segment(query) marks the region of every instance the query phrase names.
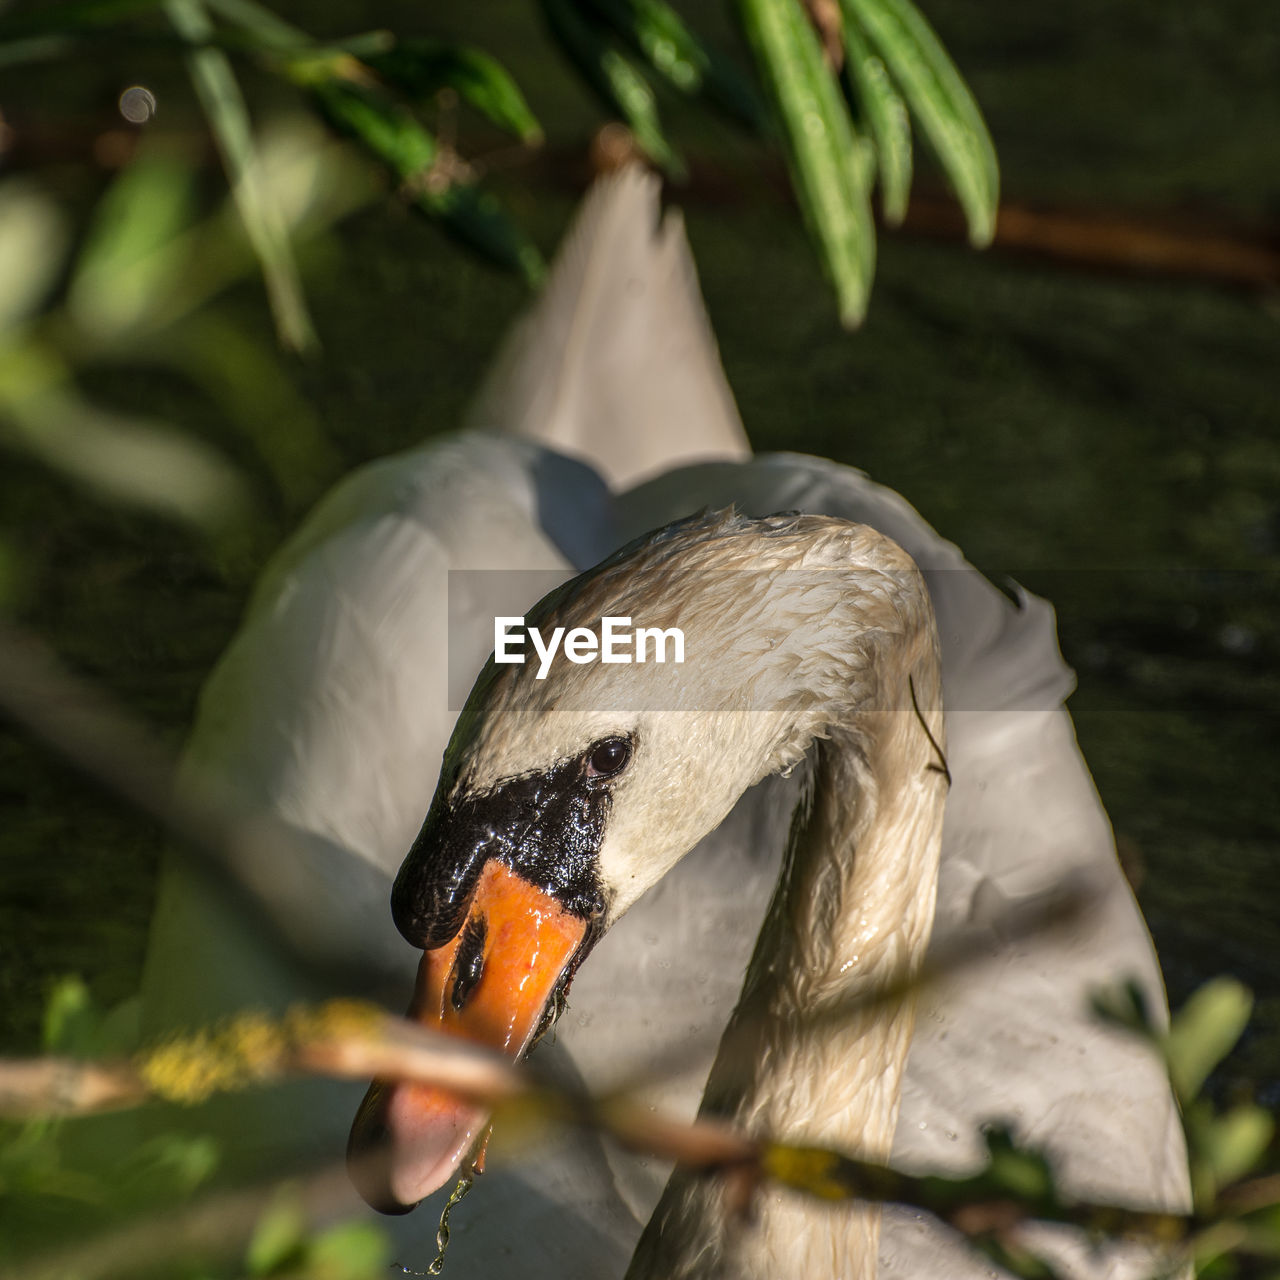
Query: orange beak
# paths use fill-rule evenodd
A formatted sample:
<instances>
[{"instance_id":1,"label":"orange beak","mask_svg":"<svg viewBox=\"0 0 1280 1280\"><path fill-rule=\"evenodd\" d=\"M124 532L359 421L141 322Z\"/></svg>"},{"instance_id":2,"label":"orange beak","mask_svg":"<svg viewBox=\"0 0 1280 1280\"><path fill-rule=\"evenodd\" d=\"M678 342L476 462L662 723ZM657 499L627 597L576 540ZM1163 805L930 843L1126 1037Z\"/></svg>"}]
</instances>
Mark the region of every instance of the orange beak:
<instances>
[{"instance_id":1,"label":"orange beak","mask_svg":"<svg viewBox=\"0 0 1280 1280\"><path fill-rule=\"evenodd\" d=\"M424 952L408 1016L428 1027L487 1045L517 1058L531 1045L553 996L587 936L588 922L570 913L553 898L495 860L488 861L481 874L462 929L446 946ZM354 1183L371 1206L387 1213L404 1213L449 1180L485 1132L489 1117L486 1109L435 1086L374 1081L357 1112L348 1146L348 1159Z\"/></svg>"}]
</instances>

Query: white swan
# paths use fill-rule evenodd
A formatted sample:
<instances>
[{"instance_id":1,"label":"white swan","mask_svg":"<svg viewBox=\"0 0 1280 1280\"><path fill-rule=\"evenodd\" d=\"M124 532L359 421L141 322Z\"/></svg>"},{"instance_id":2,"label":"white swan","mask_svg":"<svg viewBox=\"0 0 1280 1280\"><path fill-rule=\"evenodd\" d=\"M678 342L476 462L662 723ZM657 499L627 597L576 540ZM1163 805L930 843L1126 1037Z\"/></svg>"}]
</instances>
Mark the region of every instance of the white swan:
<instances>
[{"instance_id":1,"label":"white swan","mask_svg":"<svg viewBox=\"0 0 1280 1280\"><path fill-rule=\"evenodd\" d=\"M402 987L417 957L388 927L388 885L426 810L452 719L442 654L474 671L492 642L492 614L524 612L554 577L594 564L627 539L702 507L735 504L748 516L795 509L865 522L904 546L923 570L939 625L952 788L945 817L935 938L988 943L989 960L924 993L906 1069L892 1156L909 1167L966 1168L980 1157L979 1123L998 1117L1055 1155L1071 1191L1171 1206L1186 1202L1185 1161L1172 1101L1160 1070L1137 1046L1089 1021L1084 1000L1091 984L1134 975L1161 1005L1159 973L1061 704L1072 681L1057 652L1050 609L1026 596L1014 607L895 496L845 467L787 455L750 461L707 331L678 221L654 230L654 190L634 174L608 184L591 199L538 307L509 340L470 424L509 434L466 433L362 469L325 500L264 574L242 629L206 686L186 762L226 780L251 808L275 814L308 841L303 901L295 887L267 904L314 949L359 973L368 989ZM603 939L577 976L556 1044L538 1051L594 1082L608 1082L668 1042L694 1038L706 1048L700 1066L662 1094L665 1104L692 1111L722 1022L733 1005L773 880L797 781L763 783ZM621 1275L666 1173L584 1139L536 1163L489 1173L455 1217L450 1272L564 1277ZM151 1027L310 992L210 888L172 865L164 876L146 977L146 1011ZM260 1146L330 1155L341 1146L350 1091L311 1085L258 1100L240 1156L251 1165ZM878 1275L968 1277L990 1271L923 1215L889 1210L882 1234ZM1005 911L1078 869L1104 887L1095 913L1070 931L1000 946ZM408 1265L425 1265L436 1221L429 1207L399 1223ZM1120 1253L1066 1263L1082 1275L1129 1275L1132 1265ZM500 570L506 597L495 610L493 574L455 573L447 585L452 632L442 607L448 570ZM718 460L657 475L664 466L700 455ZM459 663L460 630L470 616L472 652ZM546 440L588 459L595 469L545 448Z\"/></svg>"}]
</instances>

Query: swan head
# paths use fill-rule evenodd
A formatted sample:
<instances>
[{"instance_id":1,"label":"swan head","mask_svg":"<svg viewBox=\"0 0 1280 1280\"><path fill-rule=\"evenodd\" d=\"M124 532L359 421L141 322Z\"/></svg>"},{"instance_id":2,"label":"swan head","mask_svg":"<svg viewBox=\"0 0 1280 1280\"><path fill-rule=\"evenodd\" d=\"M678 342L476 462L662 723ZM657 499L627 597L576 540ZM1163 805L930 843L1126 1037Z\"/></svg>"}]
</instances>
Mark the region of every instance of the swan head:
<instances>
[{"instance_id":1,"label":"swan head","mask_svg":"<svg viewBox=\"0 0 1280 1280\"><path fill-rule=\"evenodd\" d=\"M544 598L525 619L543 638L582 627L600 637L606 617L666 634L666 661L633 647L628 661L571 661L563 652L548 664L487 662L456 724L430 811L396 879L391 903L397 928L424 953L410 1015L431 1026L520 1055L555 1020L574 972L601 935L730 811L742 793L761 778L796 764L813 740L839 730L856 738L858 713L884 704L881 656L909 637L932 636L928 598L913 562L900 548L869 528L828 517L788 515L757 519L707 512L648 535ZM448 1181L483 1134L485 1112L433 1087L374 1085L356 1117L350 1149L358 1187L375 1208L402 1212Z\"/></svg>"}]
</instances>

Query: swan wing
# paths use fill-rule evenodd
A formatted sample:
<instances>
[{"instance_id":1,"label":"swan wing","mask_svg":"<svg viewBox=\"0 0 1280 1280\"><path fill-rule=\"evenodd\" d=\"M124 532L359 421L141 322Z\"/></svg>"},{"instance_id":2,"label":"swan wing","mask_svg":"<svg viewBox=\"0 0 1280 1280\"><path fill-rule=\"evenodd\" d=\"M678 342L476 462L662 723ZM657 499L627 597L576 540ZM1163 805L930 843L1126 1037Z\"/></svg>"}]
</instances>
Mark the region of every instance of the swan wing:
<instances>
[{"instance_id":1,"label":"swan wing","mask_svg":"<svg viewBox=\"0 0 1280 1280\"><path fill-rule=\"evenodd\" d=\"M566 550L588 560L609 544L604 486L587 468L526 442L477 435L454 438L378 462L353 474L322 502L266 569L239 630L203 689L181 771L220 787L245 812L271 815L296 837L275 861L263 904L287 933L329 964L403 973L410 950L388 927L388 886L428 806L458 703L492 645L492 594L517 614L574 567ZM207 889L177 889L189 872L170 859L163 880L145 983L148 1022L154 1027L226 1013L254 997L253 966L231 978L220 964L207 964L195 944ZM540 518L545 505L561 511L561 546L544 532ZM450 691L448 654L464 683ZM218 952L233 951L213 938L208 944ZM571 529L564 511L577 512Z\"/></svg>"},{"instance_id":2,"label":"swan wing","mask_svg":"<svg viewBox=\"0 0 1280 1280\"><path fill-rule=\"evenodd\" d=\"M405 1006L419 954L396 934L388 909L392 878L428 807L460 700L491 648L494 613L518 614L571 572L601 558L614 544L606 486L590 469L527 441L470 433L363 467L334 490L274 558L260 581L239 631L205 685L182 767L184 778L213 782L246 813L278 824L283 838L255 889L276 926L329 977L342 974L348 988ZM597 1140L582 1138L492 1173L473 1202L481 1215L456 1214L450 1266L464 1273L593 1276L621 1273L638 1226L614 1190ZM151 1034L249 1008L274 1008L334 993L306 964L293 964L221 884L184 860L167 857L163 867L144 980L144 1018ZM189 1121L224 1135L226 1167L255 1178L282 1164L339 1160L363 1087L309 1080L213 1103ZM392 1225L399 1259L422 1270L432 1259L438 1206ZM371 1213L352 1192L346 1212ZM450 688L450 663L461 673L461 692ZM553 1051L559 1070L572 1074L572 1062Z\"/></svg>"}]
</instances>

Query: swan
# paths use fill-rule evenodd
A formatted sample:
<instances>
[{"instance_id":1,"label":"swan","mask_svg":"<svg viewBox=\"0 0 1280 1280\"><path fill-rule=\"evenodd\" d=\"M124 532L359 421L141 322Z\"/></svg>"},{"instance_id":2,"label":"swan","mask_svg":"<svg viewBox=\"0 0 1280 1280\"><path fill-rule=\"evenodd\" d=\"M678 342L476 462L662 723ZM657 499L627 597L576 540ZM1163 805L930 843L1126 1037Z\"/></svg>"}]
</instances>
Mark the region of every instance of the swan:
<instances>
[{"instance_id":1,"label":"swan","mask_svg":"<svg viewBox=\"0 0 1280 1280\"><path fill-rule=\"evenodd\" d=\"M654 182L628 171L596 187L566 241L543 296L507 340L462 432L362 468L328 496L265 570L237 635L206 684L183 767L289 828L302 861L260 891L285 932L360 991L403 1002L420 953L392 927L387 905L403 857L395 913L415 944L462 923L458 903L431 906L440 882L423 860L458 780L471 797L566 765L603 779L613 753L627 757L609 792L616 798L579 911L595 940L541 1060L568 1078L606 1085L668 1043L696 1044L687 1072L661 1087L663 1106L692 1115L749 965L746 1003L767 1009L752 1035L778 1037L770 1051L715 1064L710 1090L748 1122L883 1154L908 1169L970 1170L982 1160L982 1123L998 1119L1051 1155L1068 1192L1177 1209L1189 1201L1180 1128L1163 1069L1138 1045L1087 1016L1091 986L1129 976L1161 1007L1160 972L1062 703L1071 688L1047 604L1023 593L1010 602L898 497L852 469L794 454L752 458L716 355L677 215L657 219ZM653 693L643 730L583 693L521 674L486 677L450 752L438 803L423 826L463 692L493 645L493 616L528 615L555 584L605 563L543 610L632 599L618 569L675 553L755 559L787 545L803 567L796 577L893 584L893 630L911 643L843 657L880 693L857 707L817 697L797 728L793 707L743 705L707 716L705 678L689 705ZM667 1230L646 1235L632 1274L683 1274L711 1249L735 1260L730 1274L803 1274L796 1249L814 1246L813 1275L982 1277L992 1272L936 1221L899 1207L877 1214L818 1215L779 1194L762 1196L758 1230L725 1238L712 1184L666 1183L668 1170L580 1135L534 1157L494 1166L456 1215L447 1266L458 1275L621 1276L655 1205ZM793 909L823 928L785 936L840 968L863 947L918 957L926 945L971 944L983 959L924 988L915 1010L846 1034L880 1037L876 1050L836 1055L865 1075L853 1104L821 1117L834 1094L792 1063L766 942L751 960L755 935L782 946L779 915ZM144 1021L152 1032L229 1011L317 994L314 978L286 965L221 890L186 863L164 865L144 981ZM826 884L798 852L800 878L769 907L792 810L807 795L811 849L871 836L896 806L880 803L866 744L885 738L889 775L920 793L896 812L921 824L919 839L886 842L920 860L901 876L864 856L842 894L874 911L893 885L906 894L886 931L813 910ZM357 1100L342 1086L312 1083L232 1103L231 1159L250 1169L283 1156L333 1159ZM1011 910L1078 872L1097 894L1087 918L1040 938L1002 938ZM1136 1276L1143 1261L1122 1248L1097 1256L1047 1230L1037 1241L1072 1275ZM434 1253L435 1217L425 1208L392 1222L401 1260L421 1268ZM391 1198L410 1200L461 1152L432 1148L416 1170L410 1143ZM683 716L708 727L704 754L674 728ZM865 801L835 820L836 779ZM777 777L817 735L816 766ZM878 595L860 588L829 600L837 612ZM659 768L660 757L687 765L686 791ZM930 766L944 752L952 783L939 828L944 775ZM602 668L572 667L585 692ZM690 628L713 650L695 609ZM636 836L658 822L661 841Z\"/></svg>"}]
</instances>

